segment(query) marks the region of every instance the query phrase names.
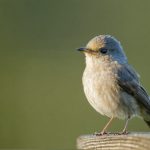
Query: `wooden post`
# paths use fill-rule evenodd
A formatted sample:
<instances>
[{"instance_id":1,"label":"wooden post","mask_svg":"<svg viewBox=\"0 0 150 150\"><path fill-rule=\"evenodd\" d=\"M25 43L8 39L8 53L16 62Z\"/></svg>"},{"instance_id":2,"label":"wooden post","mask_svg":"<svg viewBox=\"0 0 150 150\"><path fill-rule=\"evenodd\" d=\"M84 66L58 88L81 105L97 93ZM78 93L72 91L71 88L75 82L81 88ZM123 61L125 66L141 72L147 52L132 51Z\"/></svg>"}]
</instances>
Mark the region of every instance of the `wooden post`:
<instances>
[{"instance_id":1,"label":"wooden post","mask_svg":"<svg viewBox=\"0 0 150 150\"><path fill-rule=\"evenodd\" d=\"M99 136L93 135L83 135L77 138L77 149L90 150L150 150L150 132L132 132L126 135L122 135L112 134L113 133L106 135Z\"/></svg>"}]
</instances>

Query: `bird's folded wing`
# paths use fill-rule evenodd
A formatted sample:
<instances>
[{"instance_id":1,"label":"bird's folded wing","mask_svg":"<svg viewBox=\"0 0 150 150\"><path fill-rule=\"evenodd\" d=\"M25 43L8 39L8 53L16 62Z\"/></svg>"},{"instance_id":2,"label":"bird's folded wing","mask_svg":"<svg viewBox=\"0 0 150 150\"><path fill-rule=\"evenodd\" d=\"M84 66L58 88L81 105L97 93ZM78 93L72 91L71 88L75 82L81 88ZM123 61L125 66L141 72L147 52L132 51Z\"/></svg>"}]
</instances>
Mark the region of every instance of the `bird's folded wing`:
<instances>
[{"instance_id":1,"label":"bird's folded wing","mask_svg":"<svg viewBox=\"0 0 150 150\"><path fill-rule=\"evenodd\" d=\"M150 100L148 95L144 88L140 85L137 73L136 73L132 67L127 64L122 66L121 66L118 71L117 76L118 74L118 78L117 80L119 85L122 90L126 91L126 92L134 97L140 105L142 107L146 108L147 111L150 111Z\"/></svg>"}]
</instances>

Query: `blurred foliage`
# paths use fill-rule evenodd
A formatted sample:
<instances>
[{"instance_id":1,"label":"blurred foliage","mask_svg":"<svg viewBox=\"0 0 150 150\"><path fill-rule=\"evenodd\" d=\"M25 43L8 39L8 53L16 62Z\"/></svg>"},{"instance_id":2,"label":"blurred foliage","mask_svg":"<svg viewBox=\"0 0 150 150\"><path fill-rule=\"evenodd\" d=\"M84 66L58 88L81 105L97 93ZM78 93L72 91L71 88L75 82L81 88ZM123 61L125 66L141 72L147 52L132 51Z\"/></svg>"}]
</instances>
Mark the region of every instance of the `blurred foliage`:
<instances>
[{"instance_id":1,"label":"blurred foliage","mask_svg":"<svg viewBox=\"0 0 150 150\"><path fill-rule=\"evenodd\" d=\"M120 39L130 61L142 77L142 82L146 89L150 91L150 85L149 81L150 71L150 61L149 57L150 51L150 46L149 42L150 38L150 23L149 19L150 7L150 1L143 0L141 4L141 0L128 0L124 1L118 0L65 0L61 1L55 0L0 0L0 78L0 144L0 148L38 148L61 149L75 149L76 139L79 135L92 133L101 129L108 119L98 114L88 103L84 95L82 88L81 78L84 67L84 56L74 50L78 47L83 46L93 37L99 34L110 34ZM140 131L150 131L141 119L133 119L129 125L129 130ZM123 127L124 121L115 120L110 131L120 131Z\"/></svg>"}]
</instances>

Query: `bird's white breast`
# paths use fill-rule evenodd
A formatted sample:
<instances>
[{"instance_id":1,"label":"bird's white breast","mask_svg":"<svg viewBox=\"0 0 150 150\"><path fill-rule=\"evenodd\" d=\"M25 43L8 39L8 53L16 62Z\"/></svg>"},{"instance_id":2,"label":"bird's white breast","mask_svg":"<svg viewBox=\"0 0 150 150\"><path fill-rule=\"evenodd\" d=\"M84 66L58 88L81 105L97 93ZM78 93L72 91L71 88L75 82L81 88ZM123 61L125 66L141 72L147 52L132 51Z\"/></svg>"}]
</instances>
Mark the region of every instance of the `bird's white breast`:
<instances>
[{"instance_id":1,"label":"bird's white breast","mask_svg":"<svg viewBox=\"0 0 150 150\"><path fill-rule=\"evenodd\" d=\"M87 64L87 65L84 72L82 80L83 80L83 85L85 94L89 102L96 111L103 115L105 115L109 117L126 118L127 118L128 114L128 108L126 109L125 105L124 107L125 101L126 100L122 97L123 93L121 93L120 89L116 81L115 66L113 67L113 64L109 65L103 64L98 64L97 66L97 61L95 65L93 61L93 60L87 60L87 63L90 63L89 65ZM131 96L127 96L132 100L130 101L134 101L132 97ZM93 62L88 62L88 61L92 61Z\"/></svg>"}]
</instances>

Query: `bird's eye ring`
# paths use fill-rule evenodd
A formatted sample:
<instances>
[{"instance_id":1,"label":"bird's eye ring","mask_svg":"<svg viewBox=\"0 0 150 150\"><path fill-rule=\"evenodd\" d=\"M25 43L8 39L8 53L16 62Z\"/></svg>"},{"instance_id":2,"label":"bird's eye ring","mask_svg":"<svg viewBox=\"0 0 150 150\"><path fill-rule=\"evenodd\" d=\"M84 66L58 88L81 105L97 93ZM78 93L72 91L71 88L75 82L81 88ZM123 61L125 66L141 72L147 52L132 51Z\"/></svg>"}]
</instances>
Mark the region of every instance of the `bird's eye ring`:
<instances>
[{"instance_id":1,"label":"bird's eye ring","mask_svg":"<svg viewBox=\"0 0 150 150\"><path fill-rule=\"evenodd\" d=\"M108 50L105 48L100 48L99 50L102 54L106 54Z\"/></svg>"}]
</instances>

